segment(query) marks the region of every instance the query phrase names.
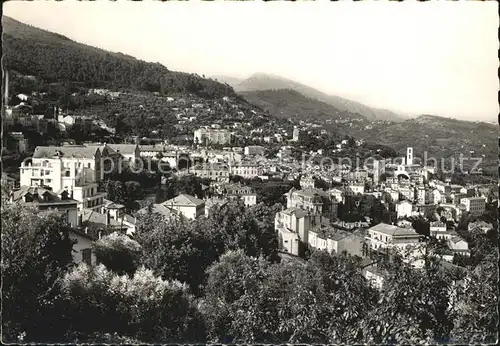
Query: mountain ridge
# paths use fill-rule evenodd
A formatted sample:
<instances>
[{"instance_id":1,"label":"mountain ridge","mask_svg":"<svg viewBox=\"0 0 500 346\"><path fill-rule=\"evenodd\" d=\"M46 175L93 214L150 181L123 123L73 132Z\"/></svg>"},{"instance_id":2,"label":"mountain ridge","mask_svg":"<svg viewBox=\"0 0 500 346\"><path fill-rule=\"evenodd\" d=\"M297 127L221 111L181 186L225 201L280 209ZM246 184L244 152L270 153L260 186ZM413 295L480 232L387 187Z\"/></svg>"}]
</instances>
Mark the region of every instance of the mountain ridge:
<instances>
[{"instance_id":1,"label":"mountain ridge","mask_svg":"<svg viewBox=\"0 0 500 346\"><path fill-rule=\"evenodd\" d=\"M232 80L240 81L232 77L222 76L218 76L218 78L226 80L233 88L238 93L279 89L292 89L296 90L305 96L309 97L328 104L342 111L360 114L368 119L377 120L404 121L407 117L385 109L367 106L359 102L351 100L334 95L330 95L309 86L284 77L267 73L258 72L253 74L249 77L238 83L229 83Z\"/></svg>"}]
</instances>

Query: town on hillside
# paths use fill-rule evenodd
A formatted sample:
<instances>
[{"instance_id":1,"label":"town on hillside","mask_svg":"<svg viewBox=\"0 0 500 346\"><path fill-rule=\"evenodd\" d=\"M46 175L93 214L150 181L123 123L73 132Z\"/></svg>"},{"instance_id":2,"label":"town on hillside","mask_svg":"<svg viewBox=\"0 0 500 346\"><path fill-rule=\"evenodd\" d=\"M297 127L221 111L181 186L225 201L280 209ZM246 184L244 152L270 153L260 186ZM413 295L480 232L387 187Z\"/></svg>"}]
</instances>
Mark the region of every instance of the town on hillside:
<instances>
[{"instance_id":1,"label":"town on hillside","mask_svg":"<svg viewBox=\"0 0 500 346\"><path fill-rule=\"evenodd\" d=\"M235 92L230 86L199 75L172 72L161 66L80 44L61 36L8 19L8 26L16 27L19 34L7 33L11 52L3 69L2 122L2 341L9 343L270 343L406 344L491 343L496 341L498 318L498 236L499 184L496 176L482 170L481 160L489 159L489 145L478 145L477 166L473 150L439 156L437 151L418 152L427 145L424 140L393 146L361 133L394 125L390 120L372 119L351 111L339 110L335 116L322 118L322 111L278 115ZM80 52L99 66L114 66L114 73L78 62ZM69 54L59 72L51 72L59 54ZM41 55L38 66L31 55ZM433 151L441 148L433 141Z\"/></svg>"}]
</instances>

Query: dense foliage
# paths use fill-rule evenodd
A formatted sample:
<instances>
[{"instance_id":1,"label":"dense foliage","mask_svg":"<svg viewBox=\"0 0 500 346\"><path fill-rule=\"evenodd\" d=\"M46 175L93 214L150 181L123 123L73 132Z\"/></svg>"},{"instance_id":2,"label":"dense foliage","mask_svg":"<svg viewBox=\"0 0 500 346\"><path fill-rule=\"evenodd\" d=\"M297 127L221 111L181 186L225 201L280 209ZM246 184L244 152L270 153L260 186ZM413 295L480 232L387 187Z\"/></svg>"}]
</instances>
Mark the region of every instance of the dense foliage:
<instances>
[{"instance_id":1,"label":"dense foliage","mask_svg":"<svg viewBox=\"0 0 500 346\"><path fill-rule=\"evenodd\" d=\"M60 294L58 288L58 278L66 272L72 262L71 250L73 243L69 236L70 226L59 217L55 215L38 211L34 209L2 204L1 216L2 220L1 234L2 238L2 340L16 342L25 335L25 341L50 342L56 342L62 327L58 324L60 303ZM53 316L52 320L41 316Z\"/></svg>"},{"instance_id":2,"label":"dense foliage","mask_svg":"<svg viewBox=\"0 0 500 346\"><path fill-rule=\"evenodd\" d=\"M213 209L210 215L191 222L175 219L165 220L160 214L148 214L140 218L135 240L119 234L104 237L95 243L96 255L102 263L93 267L84 264L71 268L71 228L55 214L2 204L2 218L3 342L155 342L322 343L415 344L445 342L459 343L494 342L498 320L497 255L491 234L470 234L475 240L472 254L477 262L456 272L448 269L430 255L434 250L424 252L425 266L417 270L393 257L392 261L372 256L386 274L382 290L376 290L363 276L364 265L360 258L313 251L307 261L278 255L276 235L272 227L273 215L280 207L261 204L246 209L236 201L225 206Z\"/></svg>"}]
</instances>

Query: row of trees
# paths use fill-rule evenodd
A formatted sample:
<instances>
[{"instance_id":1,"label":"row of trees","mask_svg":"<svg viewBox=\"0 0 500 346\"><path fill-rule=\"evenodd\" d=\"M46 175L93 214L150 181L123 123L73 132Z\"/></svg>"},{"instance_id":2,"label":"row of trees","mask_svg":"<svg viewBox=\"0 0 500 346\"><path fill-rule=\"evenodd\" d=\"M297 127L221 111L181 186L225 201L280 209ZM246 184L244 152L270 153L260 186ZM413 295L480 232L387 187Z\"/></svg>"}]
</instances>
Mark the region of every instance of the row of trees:
<instances>
[{"instance_id":1,"label":"row of trees","mask_svg":"<svg viewBox=\"0 0 500 346\"><path fill-rule=\"evenodd\" d=\"M247 209L237 201L214 209L211 215L192 222L173 219L168 221L156 213L139 217L135 239L117 234L106 236L95 243L94 250L101 264L93 267L72 265L70 228L58 215L2 203L2 220L3 342L34 342L186 342L279 343L391 343L406 344L440 342L492 342L496 339L498 273L494 246L481 248L485 256L459 276L428 257L423 270L416 270L397 260L385 263L380 269L386 271L384 290L376 291L363 277L361 259L343 254L335 255L313 251L308 261L279 258L276 234L272 226L274 215L282 206L268 207L262 204Z\"/></svg>"}]
</instances>

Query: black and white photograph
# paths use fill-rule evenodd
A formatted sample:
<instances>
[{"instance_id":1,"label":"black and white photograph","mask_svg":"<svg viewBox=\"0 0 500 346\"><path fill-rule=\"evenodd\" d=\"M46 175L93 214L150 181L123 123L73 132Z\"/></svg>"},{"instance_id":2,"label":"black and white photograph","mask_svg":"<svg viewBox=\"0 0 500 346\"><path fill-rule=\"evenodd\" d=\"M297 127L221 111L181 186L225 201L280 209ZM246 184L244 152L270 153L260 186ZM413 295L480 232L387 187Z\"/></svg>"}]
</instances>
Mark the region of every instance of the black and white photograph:
<instances>
[{"instance_id":1,"label":"black and white photograph","mask_svg":"<svg viewBox=\"0 0 500 346\"><path fill-rule=\"evenodd\" d=\"M2 4L1 175L1 340L3 344L314 344L375 345L497 344L498 340L498 231L500 154L499 113L499 6L497 1L125 1L48 1L7 1Z\"/></svg>"}]
</instances>

